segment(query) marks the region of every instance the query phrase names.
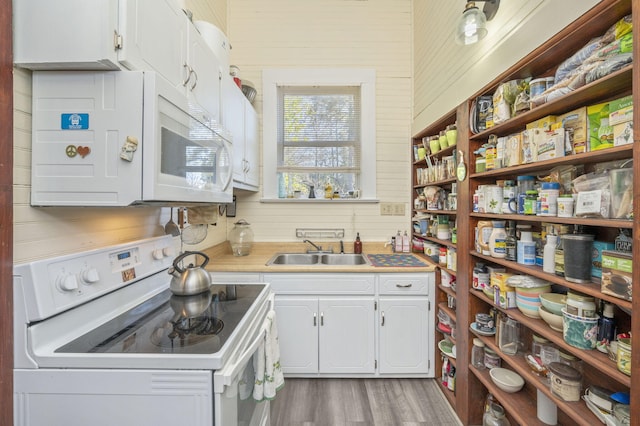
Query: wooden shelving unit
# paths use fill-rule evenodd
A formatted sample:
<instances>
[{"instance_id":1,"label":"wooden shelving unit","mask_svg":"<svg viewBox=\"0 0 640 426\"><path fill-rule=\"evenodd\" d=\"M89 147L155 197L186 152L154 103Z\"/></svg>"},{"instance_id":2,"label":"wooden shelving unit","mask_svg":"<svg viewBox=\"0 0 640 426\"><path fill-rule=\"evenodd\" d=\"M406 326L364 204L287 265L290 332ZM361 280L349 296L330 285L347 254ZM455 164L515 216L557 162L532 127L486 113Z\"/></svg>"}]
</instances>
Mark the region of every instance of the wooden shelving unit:
<instances>
[{"instance_id":1,"label":"wooden shelving unit","mask_svg":"<svg viewBox=\"0 0 640 426\"><path fill-rule=\"evenodd\" d=\"M466 384L445 395L465 425L482 423L483 397L489 392L504 406L512 423L531 425L544 424L536 418L536 396L538 390L557 403L559 425L592 425L601 423L582 401L566 402L552 395L547 380L532 372L521 353L512 357L502 353L492 337L477 335L469 326L478 312L487 312L493 308L506 313L523 325L527 339L534 333L552 342L561 350L582 360L584 371L584 386L597 385L617 391L625 391L631 394L631 423L640 425L640 372L640 344L640 339L632 342L632 377L623 374L607 355L596 350L580 350L565 342L561 332L554 331L544 321L527 317L517 309L501 309L483 293L472 289L472 269L476 262L505 267L510 273L530 275L560 286L586 294L615 305L618 322L622 329L640 336L640 315L632 315L635 306L640 304L640 286L633 286L633 302L602 294L598 280L584 284L571 283L560 276L544 272L541 267L529 266L480 254L475 250L474 229L479 220L512 220L539 228L542 223L585 226L608 238L622 228L633 233L633 262L640 266L640 222L636 220L546 217L511 214L473 213L471 197L479 185L492 184L499 179L514 179L519 175L540 175L559 165L581 165L588 171L598 164L614 160L633 159L634 185L634 212L640 211L640 130L634 130L634 144L477 173L473 151L487 141L490 135L505 136L524 130L527 123L551 115L559 115L583 106L615 99L632 94L636 105L640 105L640 67L631 65L584 86L560 98L537 107L478 134L469 132L469 112L472 101L478 96L492 94L501 82L522 78L553 75L558 65L593 38L601 35L618 20L634 11L633 25L640 29L640 4L631 0L603 0L574 22L507 70L453 111L448 112L412 138L412 147L422 143L422 137L436 134L449 124L457 123L458 142L454 150L462 150L467 170L467 178L457 184L457 211L427 211L413 209L412 216L421 213L456 216L459 239L454 243L414 233L414 236L440 245L457 249L457 271L446 271L456 275L455 289L437 285L438 309L456 318L456 364L457 382ZM478 370L470 365L471 340L476 336L502 357L502 365L515 371L525 379L525 386L519 393L508 394L497 388L490 379L488 370ZM634 35L634 57L640 57L640 38ZM457 180L448 179L427 184L447 187ZM447 307L447 297L455 297L457 308L455 312ZM426 166L423 161L413 163L412 180L416 182L415 169ZM632 276L634 283L640 282L640 267L636 267ZM633 120L640 123L640 107L635 107ZM426 185L412 186L412 201L417 191ZM443 335L436 327L436 337Z\"/></svg>"}]
</instances>

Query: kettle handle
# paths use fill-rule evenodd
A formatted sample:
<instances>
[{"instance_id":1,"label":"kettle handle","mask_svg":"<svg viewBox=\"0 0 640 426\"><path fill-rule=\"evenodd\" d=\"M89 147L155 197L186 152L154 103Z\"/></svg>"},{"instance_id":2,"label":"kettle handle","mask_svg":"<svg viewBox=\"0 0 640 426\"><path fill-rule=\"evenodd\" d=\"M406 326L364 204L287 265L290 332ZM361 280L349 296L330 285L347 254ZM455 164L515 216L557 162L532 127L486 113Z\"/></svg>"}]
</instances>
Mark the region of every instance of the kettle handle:
<instances>
[{"instance_id":1,"label":"kettle handle","mask_svg":"<svg viewBox=\"0 0 640 426\"><path fill-rule=\"evenodd\" d=\"M197 251L186 251L174 259L173 264L173 268L178 272L183 274L184 270L178 266L179 261L180 262L186 257L190 255L199 255L203 257L204 259L203 263L198 267L203 268L209 263L209 258L205 253Z\"/></svg>"}]
</instances>

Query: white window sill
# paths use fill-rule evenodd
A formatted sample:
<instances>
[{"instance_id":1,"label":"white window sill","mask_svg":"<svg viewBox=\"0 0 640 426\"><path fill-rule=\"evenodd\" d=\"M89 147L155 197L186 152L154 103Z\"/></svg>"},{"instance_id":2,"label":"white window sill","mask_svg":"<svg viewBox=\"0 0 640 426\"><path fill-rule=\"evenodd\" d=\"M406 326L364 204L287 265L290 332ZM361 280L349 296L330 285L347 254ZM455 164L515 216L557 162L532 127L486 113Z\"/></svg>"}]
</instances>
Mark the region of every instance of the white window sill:
<instances>
[{"instance_id":1,"label":"white window sill","mask_svg":"<svg viewBox=\"0 0 640 426\"><path fill-rule=\"evenodd\" d=\"M262 203L272 203L276 204L280 203L303 204L347 204L352 203L375 204L379 203L381 201L378 199L364 198L355 199L351 198L328 199L320 198L274 198L276 199L268 198L264 198L259 201Z\"/></svg>"}]
</instances>

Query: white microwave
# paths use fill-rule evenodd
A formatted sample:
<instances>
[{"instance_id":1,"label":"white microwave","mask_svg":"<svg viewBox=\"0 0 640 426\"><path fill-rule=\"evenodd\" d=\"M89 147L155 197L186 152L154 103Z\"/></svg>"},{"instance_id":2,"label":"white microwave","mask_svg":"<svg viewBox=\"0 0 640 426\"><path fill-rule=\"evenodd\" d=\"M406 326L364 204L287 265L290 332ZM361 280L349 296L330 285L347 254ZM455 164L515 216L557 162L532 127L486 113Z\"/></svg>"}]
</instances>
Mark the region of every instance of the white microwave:
<instances>
[{"instance_id":1,"label":"white microwave","mask_svg":"<svg viewBox=\"0 0 640 426\"><path fill-rule=\"evenodd\" d=\"M186 89L174 86L157 73L143 71L35 71L33 75L33 113L31 206L126 206L139 204L186 205L201 203L227 203L232 201L233 152L230 140L207 113L187 95Z\"/></svg>"}]
</instances>

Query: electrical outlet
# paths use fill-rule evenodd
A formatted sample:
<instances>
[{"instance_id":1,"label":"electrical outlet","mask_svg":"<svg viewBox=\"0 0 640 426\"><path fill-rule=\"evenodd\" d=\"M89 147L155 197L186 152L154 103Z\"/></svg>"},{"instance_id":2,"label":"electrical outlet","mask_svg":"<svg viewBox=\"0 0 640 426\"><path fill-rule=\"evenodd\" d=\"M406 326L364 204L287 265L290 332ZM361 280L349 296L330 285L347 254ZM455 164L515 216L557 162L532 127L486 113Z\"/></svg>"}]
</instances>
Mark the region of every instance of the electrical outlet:
<instances>
[{"instance_id":1,"label":"electrical outlet","mask_svg":"<svg viewBox=\"0 0 640 426\"><path fill-rule=\"evenodd\" d=\"M382 202L381 204L380 202L380 214L383 215L393 215L393 204L391 203L386 203Z\"/></svg>"},{"instance_id":2,"label":"electrical outlet","mask_svg":"<svg viewBox=\"0 0 640 426\"><path fill-rule=\"evenodd\" d=\"M403 203L394 203L392 207L393 211L393 215L400 216L404 216L405 214L405 204Z\"/></svg>"}]
</instances>

